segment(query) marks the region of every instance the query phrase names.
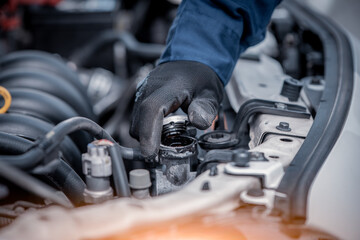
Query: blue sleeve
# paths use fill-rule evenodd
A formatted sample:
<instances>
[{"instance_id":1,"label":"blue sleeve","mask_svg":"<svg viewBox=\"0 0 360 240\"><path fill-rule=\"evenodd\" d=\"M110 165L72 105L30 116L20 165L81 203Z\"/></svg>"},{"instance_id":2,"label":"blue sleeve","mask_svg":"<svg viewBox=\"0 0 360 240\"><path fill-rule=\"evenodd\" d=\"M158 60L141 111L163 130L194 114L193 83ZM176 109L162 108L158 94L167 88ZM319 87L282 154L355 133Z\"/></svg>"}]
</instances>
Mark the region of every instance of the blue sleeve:
<instances>
[{"instance_id":1,"label":"blue sleeve","mask_svg":"<svg viewBox=\"0 0 360 240\"><path fill-rule=\"evenodd\" d=\"M168 34L167 45L159 63L181 60L187 60L200 62L209 66L214 70L225 85L229 80L237 60L242 52L250 46L254 45L264 39L267 26L270 20L271 15L274 9L281 0L183 0L178 10L177 15Z\"/></svg>"}]
</instances>

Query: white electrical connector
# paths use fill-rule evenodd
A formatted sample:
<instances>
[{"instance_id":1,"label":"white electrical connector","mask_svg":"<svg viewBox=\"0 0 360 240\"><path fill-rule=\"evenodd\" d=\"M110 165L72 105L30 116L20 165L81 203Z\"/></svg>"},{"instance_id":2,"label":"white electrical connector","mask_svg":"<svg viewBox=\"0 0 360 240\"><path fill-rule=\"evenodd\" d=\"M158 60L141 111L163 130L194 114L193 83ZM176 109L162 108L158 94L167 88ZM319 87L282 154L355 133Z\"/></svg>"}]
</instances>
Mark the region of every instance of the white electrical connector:
<instances>
[{"instance_id":1,"label":"white electrical connector","mask_svg":"<svg viewBox=\"0 0 360 240\"><path fill-rule=\"evenodd\" d=\"M100 140L88 144L88 152L82 155L82 164L83 172L86 177L86 188L84 191L84 201L87 203L100 203L110 199L113 197L113 190L110 185L110 181L109 178L112 174L112 163L107 149L108 145L106 141Z\"/></svg>"}]
</instances>

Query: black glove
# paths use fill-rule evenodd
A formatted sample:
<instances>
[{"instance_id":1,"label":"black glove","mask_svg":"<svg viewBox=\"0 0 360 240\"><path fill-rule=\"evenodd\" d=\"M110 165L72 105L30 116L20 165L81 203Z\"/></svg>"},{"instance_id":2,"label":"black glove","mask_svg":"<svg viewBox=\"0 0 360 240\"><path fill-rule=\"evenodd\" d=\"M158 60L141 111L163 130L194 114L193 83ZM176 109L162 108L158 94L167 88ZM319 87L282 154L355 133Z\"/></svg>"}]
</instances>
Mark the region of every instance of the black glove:
<instances>
[{"instance_id":1,"label":"black glove","mask_svg":"<svg viewBox=\"0 0 360 240\"><path fill-rule=\"evenodd\" d=\"M175 61L161 64L152 71L137 90L131 125L130 134L140 141L141 152L147 160L154 158L159 149L161 138L162 126L164 117L181 107L183 111L187 113L190 121L194 126L202 130L210 127L218 112L218 108L223 96L223 84L212 69L202 63L191 61Z\"/></svg>"}]
</instances>

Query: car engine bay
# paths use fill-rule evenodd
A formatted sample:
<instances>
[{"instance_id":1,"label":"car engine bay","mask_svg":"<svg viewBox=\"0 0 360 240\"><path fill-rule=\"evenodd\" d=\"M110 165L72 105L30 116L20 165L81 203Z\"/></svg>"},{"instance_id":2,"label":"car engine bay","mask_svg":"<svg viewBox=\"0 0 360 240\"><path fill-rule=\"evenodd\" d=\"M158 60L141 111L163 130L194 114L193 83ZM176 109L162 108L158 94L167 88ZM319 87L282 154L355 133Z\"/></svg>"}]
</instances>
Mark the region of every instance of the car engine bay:
<instances>
[{"instance_id":1,"label":"car engine bay","mask_svg":"<svg viewBox=\"0 0 360 240\"><path fill-rule=\"evenodd\" d=\"M277 190L284 180L295 158L300 152L317 118L323 95L328 83L325 77L325 47L322 36L294 13L298 5L285 2L275 10L265 39L259 44L250 48L241 55L228 85L224 88L225 96L217 117L210 129L199 130L192 126L184 112L178 111L164 118L160 151L154 161L145 161L140 153L139 143L129 135L131 116L137 86L154 67L164 48L167 32L176 13L177 1L124 1L120 4L116 1L64 1L48 5L34 4L18 6L13 16L20 17L21 25L2 31L0 55L0 122L0 239L125 239L190 239L189 234L208 239L292 239L335 239L330 234L304 227L302 218L299 225L278 207L285 194ZM237 226L243 224L240 231Z\"/></svg>"}]
</instances>

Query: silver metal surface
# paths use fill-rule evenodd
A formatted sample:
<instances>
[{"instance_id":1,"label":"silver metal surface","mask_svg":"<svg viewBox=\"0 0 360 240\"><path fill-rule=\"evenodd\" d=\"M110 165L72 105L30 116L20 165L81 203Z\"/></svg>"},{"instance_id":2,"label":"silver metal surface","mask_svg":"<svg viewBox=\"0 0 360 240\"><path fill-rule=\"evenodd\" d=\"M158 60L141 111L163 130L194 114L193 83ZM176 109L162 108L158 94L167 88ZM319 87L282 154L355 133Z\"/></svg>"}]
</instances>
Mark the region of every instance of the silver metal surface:
<instances>
[{"instance_id":1,"label":"silver metal surface","mask_svg":"<svg viewBox=\"0 0 360 240\"><path fill-rule=\"evenodd\" d=\"M174 146L168 146L161 144L158 157L159 157L160 166L152 170L155 177L154 185L152 191L152 195L156 196L162 194L170 192L177 190L181 188L190 181L195 178L195 173L191 173L191 166L193 162L197 160L197 140L191 137L183 136L180 138L189 141L184 145L179 145L175 139Z\"/></svg>"},{"instance_id":2,"label":"silver metal surface","mask_svg":"<svg viewBox=\"0 0 360 240\"><path fill-rule=\"evenodd\" d=\"M283 168L286 168L292 161L294 157L300 148L304 140L304 139L296 137L291 137L287 136L287 137L276 135L270 134L264 139L263 143L255 147L250 150L251 151L263 152L266 158L270 160L276 161L282 164ZM286 138L286 141L282 140Z\"/></svg>"},{"instance_id":3,"label":"silver metal surface","mask_svg":"<svg viewBox=\"0 0 360 240\"><path fill-rule=\"evenodd\" d=\"M189 121L187 115L172 115L174 116L169 116L164 118L163 123L163 125L169 124L173 122L174 123L184 123L184 124Z\"/></svg>"},{"instance_id":4,"label":"silver metal surface","mask_svg":"<svg viewBox=\"0 0 360 240\"><path fill-rule=\"evenodd\" d=\"M289 117L279 116L267 114L261 114L255 117L250 124L250 136L251 140L249 144L249 148L253 148L261 144L264 140L266 136L270 134L282 136L296 137L302 139L306 137L311 127L313 122L313 118L307 119L295 118ZM289 123L289 127L291 128L291 131L282 131L277 128L280 122L285 122Z\"/></svg>"}]
</instances>

